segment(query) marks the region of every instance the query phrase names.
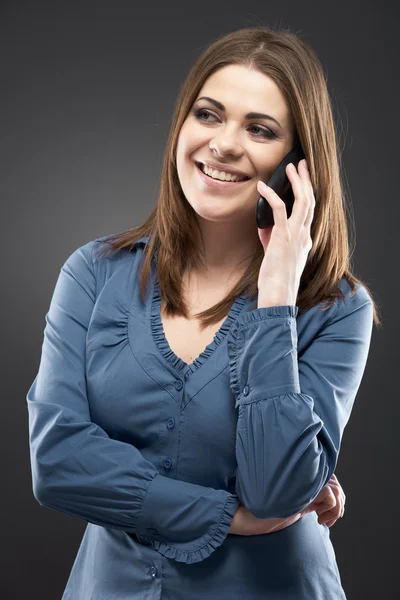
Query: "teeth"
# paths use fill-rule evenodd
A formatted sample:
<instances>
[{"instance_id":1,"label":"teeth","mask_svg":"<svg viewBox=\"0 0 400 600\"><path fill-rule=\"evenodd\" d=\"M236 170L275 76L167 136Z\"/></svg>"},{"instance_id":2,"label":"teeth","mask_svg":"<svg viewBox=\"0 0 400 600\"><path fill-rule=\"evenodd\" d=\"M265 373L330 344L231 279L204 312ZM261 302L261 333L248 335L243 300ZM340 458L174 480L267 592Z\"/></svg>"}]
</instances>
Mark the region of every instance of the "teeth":
<instances>
[{"instance_id":1,"label":"teeth","mask_svg":"<svg viewBox=\"0 0 400 600\"><path fill-rule=\"evenodd\" d=\"M221 172L212 169L206 165L201 164L200 166L201 170L209 176L215 179L218 179L222 181L229 181L236 182L241 181L245 179L245 177L240 177L236 175L233 175L229 173L226 173L222 171Z\"/></svg>"}]
</instances>

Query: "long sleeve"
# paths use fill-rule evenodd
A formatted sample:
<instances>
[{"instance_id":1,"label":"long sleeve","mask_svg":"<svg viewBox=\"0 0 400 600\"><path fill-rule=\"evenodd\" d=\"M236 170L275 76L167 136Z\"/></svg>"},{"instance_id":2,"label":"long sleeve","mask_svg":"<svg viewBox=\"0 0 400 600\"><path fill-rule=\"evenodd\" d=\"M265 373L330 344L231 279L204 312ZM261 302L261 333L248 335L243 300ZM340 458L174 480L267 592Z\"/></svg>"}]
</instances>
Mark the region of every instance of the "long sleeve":
<instances>
[{"instance_id":1,"label":"long sleeve","mask_svg":"<svg viewBox=\"0 0 400 600\"><path fill-rule=\"evenodd\" d=\"M297 349L298 340L296 319L298 307L290 305L262 307L240 315L230 333L228 344L231 388L235 396L238 419L236 443L237 466L236 491L243 504L258 518L285 518L297 513L311 503L331 477L336 467L343 431L349 419L355 398L363 376L370 344L373 321L372 303L363 286L358 286L357 294L346 294L345 301L335 302L320 329L299 355Z\"/></svg>"},{"instance_id":2,"label":"long sleeve","mask_svg":"<svg viewBox=\"0 0 400 600\"><path fill-rule=\"evenodd\" d=\"M39 370L27 394L31 467L34 496L41 505L107 528L114 528L131 532L152 541L159 552L180 562L198 562L210 555L224 540L228 533L233 516L239 504L237 496L224 490L193 484L161 475L153 464L133 445L112 438L92 420L88 401L85 365L86 355L86 335L96 300L96 266L93 260L93 240L73 252L61 268L47 315Z\"/></svg>"}]
</instances>

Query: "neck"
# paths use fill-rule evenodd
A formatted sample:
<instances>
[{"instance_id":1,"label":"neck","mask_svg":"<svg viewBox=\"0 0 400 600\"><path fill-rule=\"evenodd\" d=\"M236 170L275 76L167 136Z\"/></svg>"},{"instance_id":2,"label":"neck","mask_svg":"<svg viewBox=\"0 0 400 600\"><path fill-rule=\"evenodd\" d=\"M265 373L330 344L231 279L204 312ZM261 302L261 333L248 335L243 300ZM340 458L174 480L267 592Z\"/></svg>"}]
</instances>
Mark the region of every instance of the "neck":
<instances>
[{"instance_id":1,"label":"neck","mask_svg":"<svg viewBox=\"0 0 400 600\"><path fill-rule=\"evenodd\" d=\"M204 252L201 239L198 246L201 250L202 266L192 273L198 281L202 281L204 285L222 287L230 282L238 280L248 267L254 254L261 243L258 237L256 224L246 228L245 224L241 226L237 224L228 226L221 223L206 222L201 225L202 236L204 243Z\"/></svg>"}]
</instances>

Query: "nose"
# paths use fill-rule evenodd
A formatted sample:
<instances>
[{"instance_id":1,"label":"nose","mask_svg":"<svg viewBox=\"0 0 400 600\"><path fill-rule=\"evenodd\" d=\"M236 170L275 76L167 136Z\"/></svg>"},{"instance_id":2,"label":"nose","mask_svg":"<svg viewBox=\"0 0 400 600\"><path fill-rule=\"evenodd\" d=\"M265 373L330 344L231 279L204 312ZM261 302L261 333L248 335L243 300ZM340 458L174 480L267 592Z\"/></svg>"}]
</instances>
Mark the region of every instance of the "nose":
<instances>
[{"instance_id":1,"label":"nose","mask_svg":"<svg viewBox=\"0 0 400 600\"><path fill-rule=\"evenodd\" d=\"M243 153L243 149L241 145L238 140L237 136L232 129L230 132L226 127L225 129L221 129L219 133L213 137L210 143L210 147L215 147L217 150L220 156L230 155L239 156Z\"/></svg>"}]
</instances>

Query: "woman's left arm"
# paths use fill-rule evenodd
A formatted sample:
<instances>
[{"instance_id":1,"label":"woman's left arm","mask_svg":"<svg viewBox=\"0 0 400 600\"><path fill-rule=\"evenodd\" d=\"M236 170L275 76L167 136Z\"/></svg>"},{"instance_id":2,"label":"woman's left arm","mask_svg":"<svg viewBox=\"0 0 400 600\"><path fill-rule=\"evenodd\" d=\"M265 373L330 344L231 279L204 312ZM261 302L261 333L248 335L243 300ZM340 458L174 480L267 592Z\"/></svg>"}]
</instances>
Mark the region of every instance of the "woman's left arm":
<instances>
[{"instance_id":1,"label":"woman's left arm","mask_svg":"<svg viewBox=\"0 0 400 600\"><path fill-rule=\"evenodd\" d=\"M297 350L297 307L290 305L266 307L239 315L228 334L228 346L231 388L236 398L235 406L239 409L237 428L236 455L237 460L236 491L241 503L258 518L285 518L302 511L314 500L335 471L344 428L348 421L367 361L373 322L373 305L364 287L358 284L355 295L346 290L344 301L338 300L326 311L315 310L314 319L320 319L320 326L316 335L299 357Z\"/></svg>"}]
</instances>

